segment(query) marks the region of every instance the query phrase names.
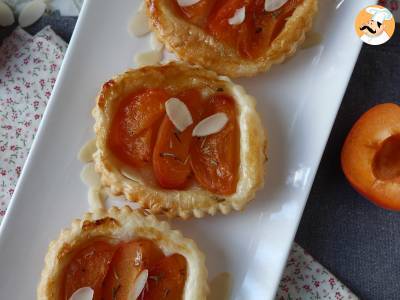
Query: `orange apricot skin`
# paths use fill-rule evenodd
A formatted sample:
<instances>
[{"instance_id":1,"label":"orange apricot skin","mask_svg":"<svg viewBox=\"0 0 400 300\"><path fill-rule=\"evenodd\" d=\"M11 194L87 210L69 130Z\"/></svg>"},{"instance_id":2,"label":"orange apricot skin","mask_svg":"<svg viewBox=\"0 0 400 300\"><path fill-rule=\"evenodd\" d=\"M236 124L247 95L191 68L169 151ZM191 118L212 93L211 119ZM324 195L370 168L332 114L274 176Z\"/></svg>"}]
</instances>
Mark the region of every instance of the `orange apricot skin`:
<instances>
[{"instance_id":1,"label":"orange apricot skin","mask_svg":"<svg viewBox=\"0 0 400 300\"><path fill-rule=\"evenodd\" d=\"M376 153L380 150L384 141L388 138L394 135L400 134L400 106L393 103L386 103L375 106L362 115L354 125L347 137L343 146L341 154L341 166L346 177L355 190L376 205L389 210L400 211L400 178L395 178L391 180L381 180L374 175L373 164Z\"/></svg>"},{"instance_id":2,"label":"orange apricot skin","mask_svg":"<svg viewBox=\"0 0 400 300\"><path fill-rule=\"evenodd\" d=\"M163 258L151 267L149 270L148 289L143 289L141 296L137 299L150 300L175 300L182 299L182 297L187 275L187 266L186 259L182 256L178 254L174 254Z\"/></svg>"},{"instance_id":3,"label":"orange apricot skin","mask_svg":"<svg viewBox=\"0 0 400 300\"><path fill-rule=\"evenodd\" d=\"M115 253L110 266L109 271L102 285L102 300L121 300L128 299L131 294L136 278L141 271L150 267L153 261L157 261L163 258L164 256L161 250L155 246L153 242L149 240L138 240L121 245Z\"/></svg>"},{"instance_id":4,"label":"orange apricot skin","mask_svg":"<svg viewBox=\"0 0 400 300\"><path fill-rule=\"evenodd\" d=\"M105 242L100 241L96 241L75 254L72 260L66 268L64 278L64 282L62 287L61 298L66 300L70 298L73 293L80 288L88 286L94 289L94 300L101 300L101 285L107 273L113 256L115 251L115 247Z\"/></svg>"}]
</instances>

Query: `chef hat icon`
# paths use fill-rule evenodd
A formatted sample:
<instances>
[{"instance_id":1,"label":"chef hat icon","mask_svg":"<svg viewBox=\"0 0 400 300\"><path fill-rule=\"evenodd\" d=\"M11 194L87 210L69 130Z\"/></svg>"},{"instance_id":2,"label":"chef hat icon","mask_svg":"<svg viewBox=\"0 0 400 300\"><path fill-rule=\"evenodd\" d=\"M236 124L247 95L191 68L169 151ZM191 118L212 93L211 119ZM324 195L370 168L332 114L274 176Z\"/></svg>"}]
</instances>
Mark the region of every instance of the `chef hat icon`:
<instances>
[{"instance_id":1,"label":"chef hat icon","mask_svg":"<svg viewBox=\"0 0 400 300\"><path fill-rule=\"evenodd\" d=\"M379 23L383 24L385 20L391 20L393 16L389 10L385 8L370 7L366 7L366 12L372 15L372 20Z\"/></svg>"}]
</instances>

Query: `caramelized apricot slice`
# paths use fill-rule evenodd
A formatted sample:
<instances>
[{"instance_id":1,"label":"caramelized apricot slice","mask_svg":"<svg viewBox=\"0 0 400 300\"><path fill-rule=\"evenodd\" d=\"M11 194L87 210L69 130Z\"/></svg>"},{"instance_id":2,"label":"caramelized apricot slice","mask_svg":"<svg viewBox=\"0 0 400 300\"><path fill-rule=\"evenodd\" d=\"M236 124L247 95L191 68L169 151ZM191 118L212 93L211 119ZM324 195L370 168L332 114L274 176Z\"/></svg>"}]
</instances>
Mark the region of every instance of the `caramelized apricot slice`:
<instances>
[{"instance_id":1,"label":"caramelized apricot slice","mask_svg":"<svg viewBox=\"0 0 400 300\"><path fill-rule=\"evenodd\" d=\"M189 157L189 151L192 138L192 132L194 124L185 129L183 132L179 132L172 123L167 115L164 118L158 133L158 135L153 153L153 166L154 174L161 187L171 189L180 189L185 187L188 178L191 172ZM199 119L201 112L202 100L200 92L194 89L192 89L181 93L176 97L186 104L192 116L194 123Z\"/></svg>"},{"instance_id":2,"label":"caramelized apricot slice","mask_svg":"<svg viewBox=\"0 0 400 300\"><path fill-rule=\"evenodd\" d=\"M148 89L134 94L122 100L113 118L108 140L108 143L111 150L120 160L134 167L139 167L151 161L153 146L160 122L165 112L164 102L169 98L167 92L161 89Z\"/></svg>"},{"instance_id":3,"label":"caramelized apricot slice","mask_svg":"<svg viewBox=\"0 0 400 300\"><path fill-rule=\"evenodd\" d=\"M102 300L121 300L132 299L131 295L132 295L136 278L143 269L149 269L153 262L157 262L164 256L160 249L154 245L154 243L148 240L137 240L139 241L134 241L121 245L116 252L114 256L107 275L103 284L103 296Z\"/></svg>"},{"instance_id":4,"label":"caramelized apricot slice","mask_svg":"<svg viewBox=\"0 0 400 300\"><path fill-rule=\"evenodd\" d=\"M238 53L245 57L253 58L258 57L264 53L266 49L279 34L283 29L288 17L292 15L295 9L303 0L297 0L289 1L279 9L273 12L267 13L264 9L264 0L227 0L215 5L209 17L208 21L207 30L218 39L237 49ZM228 21L235 13L236 9L246 6L246 16L244 21L240 24L234 25L230 25Z\"/></svg>"},{"instance_id":5,"label":"caramelized apricot slice","mask_svg":"<svg viewBox=\"0 0 400 300\"><path fill-rule=\"evenodd\" d=\"M148 287L144 289L138 299L149 300L160 300L158 299L173 300L182 299L183 290L185 285L187 275L186 264L186 259L182 256L178 254L174 254L170 256L165 257L153 265L149 270Z\"/></svg>"},{"instance_id":6,"label":"caramelized apricot slice","mask_svg":"<svg viewBox=\"0 0 400 300\"><path fill-rule=\"evenodd\" d=\"M247 33L249 29L248 27L252 21L247 12L246 13L245 21L243 23L236 25L230 25L228 21L235 13L236 10L248 4L249 0L229 0L227 1L222 1L216 4L213 10L208 19L207 30L214 36L219 40L227 43L227 44L235 47L238 39L243 39L245 35L244 36L245 31ZM237 36L240 35L240 38Z\"/></svg>"},{"instance_id":7,"label":"caramelized apricot slice","mask_svg":"<svg viewBox=\"0 0 400 300\"><path fill-rule=\"evenodd\" d=\"M205 111L202 118L205 118L216 113L221 112L226 114L228 118L228 122L222 130L217 133L201 138L194 138L190 149L191 161L191 166L198 183L206 189L214 193L222 195L229 195L235 192L238 179L239 153L239 135L236 117L236 112L234 100L229 95L217 94L210 97L205 107Z\"/></svg>"},{"instance_id":8,"label":"caramelized apricot slice","mask_svg":"<svg viewBox=\"0 0 400 300\"><path fill-rule=\"evenodd\" d=\"M186 18L193 24L202 27L206 24L207 20L207 18L213 7L216 1L217 0L200 0L200 1L193 5L184 7L181 7L181 10Z\"/></svg>"},{"instance_id":9,"label":"caramelized apricot slice","mask_svg":"<svg viewBox=\"0 0 400 300\"><path fill-rule=\"evenodd\" d=\"M80 288L85 287L91 287L94 291L94 300L102 300L101 289L102 283L108 271L111 260L115 251L115 247L105 242L97 241L92 243L92 244L81 250L74 256L66 268L65 273L64 290L62 299L68 300L74 292Z\"/></svg>"},{"instance_id":10,"label":"caramelized apricot slice","mask_svg":"<svg viewBox=\"0 0 400 300\"><path fill-rule=\"evenodd\" d=\"M400 210L400 106L392 103L388 103L375 106L360 117L349 133L344 144L341 155L342 170L353 187L365 197L377 205L392 210Z\"/></svg>"}]
</instances>

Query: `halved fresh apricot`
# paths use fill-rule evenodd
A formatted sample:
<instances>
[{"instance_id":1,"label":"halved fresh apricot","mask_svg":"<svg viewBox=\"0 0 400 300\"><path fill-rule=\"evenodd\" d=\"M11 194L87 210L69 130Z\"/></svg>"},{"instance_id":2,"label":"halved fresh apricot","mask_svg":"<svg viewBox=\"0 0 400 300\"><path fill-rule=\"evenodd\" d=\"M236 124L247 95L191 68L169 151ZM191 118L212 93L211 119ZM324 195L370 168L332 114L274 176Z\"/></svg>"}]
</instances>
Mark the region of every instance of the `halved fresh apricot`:
<instances>
[{"instance_id":1,"label":"halved fresh apricot","mask_svg":"<svg viewBox=\"0 0 400 300\"><path fill-rule=\"evenodd\" d=\"M354 188L365 197L377 205L387 209L400 211L400 106L393 103L379 104L363 114L353 127L347 137L342 150L341 157L342 168L347 178Z\"/></svg>"},{"instance_id":2,"label":"halved fresh apricot","mask_svg":"<svg viewBox=\"0 0 400 300\"><path fill-rule=\"evenodd\" d=\"M105 279L103 285L103 296L102 300L122 300L131 299L133 294L135 279L142 270L149 269L153 262L157 262L164 257L162 252L151 240L138 240L121 245L115 253L106 278Z\"/></svg>"},{"instance_id":3,"label":"halved fresh apricot","mask_svg":"<svg viewBox=\"0 0 400 300\"><path fill-rule=\"evenodd\" d=\"M85 287L91 287L94 291L94 300L101 300L102 298L101 291L102 283L109 269L110 264L115 251L115 247L105 242L97 241L79 251L72 259L65 270L64 276L64 287L62 299L68 300L74 292L80 288Z\"/></svg>"},{"instance_id":4,"label":"halved fresh apricot","mask_svg":"<svg viewBox=\"0 0 400 300\"><path fill-rule=\"evenodd\" d=\"M194 138L190 150L192 170L198 183L206 189L214 193L222 195L229 195L235 192L238 180L239 154L239 132L236 117L235 101L229 96L224 94L215 94L209 98L204 107L204 113L202 119L219 112L225 113L228 118L228 122L222 130L214 134L199 138Z\"/></svg>"},{"instance_id":5,"label":"halved fresh apricot","mask_svg":"<svg viewBox=\"0 0 400 300\"><path fill-rule=\"evenodd\" d=\"M151 161L152 151L159 125L165 112L165 102L169 97L166 91L162 89L147 89L133 94L122 100L113 118L111 127L109 132L108 143L111 150L117 158L134 167L139 167Z\"/></svg>"},{"instance_id":6,"label":"halved fresh apricot","mask_svg":"<svg viewBox=\"0 0 400 300\"><path fill-rule=\"evenodd\" d=\"M191 171L189 156L189 151L192 138L192 131L194 126L199 119L201 114L202 100L201 93L195 89L190 89L177 95L177 98L186 104L192 116L193 124L181 132L177 130L166 114L160 127L153 152L153 170L156 178L161 187L169 189L180 189L184 188Z\"/></svg>"},{"instance_id":7,"label":"halved fresh apricot","mask_svg":"<svg viewBox=\"0 0 400 300\"><path fill-rule=\"evenodd\" d=\"M173 300L182 299L183 290L185 285L187 275L186 264L186 259L182 256L178 254L173 254L172 256L165 257L153 265L149 270L148 287L143 290L141 296L137 299L150 300L160 300L158 299Z\"/></svg>"}]
</instances>

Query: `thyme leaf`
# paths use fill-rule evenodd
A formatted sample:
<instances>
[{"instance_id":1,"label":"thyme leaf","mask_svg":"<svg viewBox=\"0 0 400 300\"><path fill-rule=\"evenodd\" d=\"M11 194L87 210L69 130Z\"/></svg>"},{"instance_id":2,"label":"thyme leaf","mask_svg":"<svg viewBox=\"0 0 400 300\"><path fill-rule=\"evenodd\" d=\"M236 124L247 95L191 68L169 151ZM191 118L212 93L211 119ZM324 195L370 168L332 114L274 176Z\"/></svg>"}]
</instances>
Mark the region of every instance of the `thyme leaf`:
<instances>
[{"instance_id":1,"label":"thyme leaf","mask_svg":"<svg viewBox=\"0 0 400 300\"><path fill-rule=\"evenodd\" d=\"M164 288L164 291L163 298L166 298L170 292L170 289L166 288Z\"/></svg>"},{"instance_id":2,"label":"thyme leaf","mask_svg":"<svg viewBox=\"0 0 400 300\"><path fill-rule=\"evenodd\" d=\"M120 283L117 287L113 287L112 290L112 299L115 300L116 298L116 296L121 287Z\"/></svg>"},{"instance_id":3,"label":"thyme leaf","mask_svg":"<svg viewBox=\"0 0 400 300\"><path fill-rule=\"evenodd\" d=\"M174 134L177 140L181 143L182 143L182 142L179 136L178 132L175 131Z\"/></svg>"}]
</instances>

